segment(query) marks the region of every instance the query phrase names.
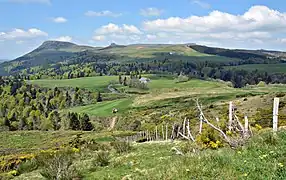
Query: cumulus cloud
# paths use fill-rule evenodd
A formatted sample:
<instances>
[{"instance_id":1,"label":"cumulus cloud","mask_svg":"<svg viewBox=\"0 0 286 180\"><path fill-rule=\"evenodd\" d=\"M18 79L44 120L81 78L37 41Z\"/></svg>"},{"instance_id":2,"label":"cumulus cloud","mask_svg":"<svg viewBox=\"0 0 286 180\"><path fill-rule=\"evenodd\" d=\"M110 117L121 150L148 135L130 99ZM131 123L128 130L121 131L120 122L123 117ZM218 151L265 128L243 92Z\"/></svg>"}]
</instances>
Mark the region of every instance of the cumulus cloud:
<instances>
[{"instance_id":1,"label":"cumulus cloud","mask_svg":"<svg viewBox=\"0 0 286 180\"><path fill-rule=\"evenodd\" d=\"M277 11L264 6L253 6L244 13L239 15L218 11L213 11L205 16L191 16L186 18L178 17L170 17L166 19L160 19L143 22L143 32L150 34L157 34L157 39L159 38L167 40L168 39L177 42L181 40L192 42L213 42L226 46L236 46L243 47L251 44L253 45L261 46L262 41L266 47L266 41L269 47L273 40L280 36L280 39L283 39L283 35L286 31L286 13Z\"/></svg>"},{"instance_id":2,"label":"cumulus cloud","mask_svg":"<svg viewBox=\"0 0 286 180\"><path fill-rule=\"evenodd\" d=\"M242 15L235 15L223 12L217 11L212 11L209 15L205 16L191 16L187 18L173 17L166 19L160 19L152 21L148 21L144 22L144 28L148 31L157 31L180 32L184 32L191 33L198 32L202 33L217 32L224 32L228 31L235 32L251 32L255 31L260 32L268 32L283 31L286 26L286 14L270 9L265 6L254 6Z\"/></svg>"},{"instance_id":3,"label":"cumulus cloud","mask_svg":"<svg viewBox=\"0 0 286 180\"><path fill-rule=\"evenodd\" d=\"M104 41L105 40L105 36L101 35L95 35L97 36L93 36L93 40L98 41Z\"/></svg>"},{"instance_id":4,"label":"cumulus cloud","mask_svg":"<svg viewBox=\"0 0 286 180\"><path fill-rule=\"evenodd\" d=\"M111 23L107 24L109 25L105 25L99 28L95 31L97 35L98 34L102 34L100 35L107 34L115 34L113 33L120 34L142 34L142 33L136 26L132 25L128 25L124 24L121 26Z\"/></svg>"},{"instance_id":5,"label":"cumulus cloud","mask_svg":"<svg viewBox=\"0 0 286 180\"><path fill-rule=\"evenodd\" d=\"M63 23L67 22L67 19L63 17L54 17L56 18L52 18L53 22L58 23Z\"/></svg>"},{"instance_id":6,"label":"cumulus cloud","mask_svg":"<svg viewBox=\"0 0 286 180\"><path fill-rule=\"evenodd\" d=\"M72 41L72 37L68 36L63 36L59 37L53 40L66 42L71 42Z\"/></svg>"},{"instance_id":7,"label":"cumulus cloud","mask_svg":"<svg viewBox=\"0 0 286 180\"><path fill-rule=\"evenodd\" d=\"M15 40L19 41L25 39L31 39L41 37L47 37L48 35L49 34L41 30L34 28L33 28L26 30L26 31L22 29L15 29L11 31L5 32L0 32L0 40L4 41L7 40Z\"/></svg>"},{"instance_id":8,"label":"cumulus cloud","mask_svg":"<svg viewBox=\"0 0 286 180\"><path fill-rule=\"evenodd\" d=\"M145 17L152 16L160 16L163 12L163 10L157 8L151 7L150 8L142 9L141 8L140 13L142 16L147 16Z\"/></svg>"},{"instance_id":9,"label":"cumulus cloud","mask_svg":"<svg viewBox=\"0 0 286 180\"><path fill-rule=\"evenodd\" d=\"M156 39L158 37L156 35L148 34L146 35L147 39Z\"/></svg>"},{"instance_id":10,"label":"cumulus cloud","mask_svg":"<svg viewBox=\"0 0 286 180\"><path fill-rule=\"evenodd\" d=\"M104 17L102 16L110 17L117 17L122 16L122 13L115 13L111 11L107 10L98 12L96 11L90 11L92 10L88 11L84 14L87 16L94 17Z\"/></svg>"},{"instance_id":11,"label":"cumulus cloud","mask_svg":"<svg viewBox=\"0 0 286 180\"><path fill-rule=\"evenodd\" d=\"M122 24L124 25L119 25L111 23L108 24L103 26L102 26L95 30L95 34L92 39L94 41L101 42L105 42L112 43L110 42L121 43L125 43L123 44L135 42L140 42L141 38L144 34L144 33L139 30L140 29L133 25Z\"/></svg>"},{"instance_id":12,"label":"cumulus cloud","mask_svg":"<svg viewBox=\"0 0 286 180\"><path fill-rule=\"evenodd\" d=\"M20 3L38 3L47 4L51 4L51 1L49 0L1 0L4 2Z\"/></svg>"}]
</instances>

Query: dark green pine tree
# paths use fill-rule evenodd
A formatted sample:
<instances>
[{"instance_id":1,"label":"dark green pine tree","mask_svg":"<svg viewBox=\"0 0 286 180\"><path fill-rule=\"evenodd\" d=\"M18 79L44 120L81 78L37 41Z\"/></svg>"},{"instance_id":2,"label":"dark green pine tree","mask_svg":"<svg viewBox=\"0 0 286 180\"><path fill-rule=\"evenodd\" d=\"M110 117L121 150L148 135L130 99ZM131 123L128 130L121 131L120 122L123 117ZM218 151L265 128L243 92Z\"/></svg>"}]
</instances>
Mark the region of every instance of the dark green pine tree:
<instances>
[{"instance_id":1,"label":"dark green pine tree","mask_svg":"<svg viewBox=\"0 0 286 180\"><path fill-rule=\"evenodd\" d=\"M88 115L86 114L84 114L81 118L81 130L86 131L91 131L93 128L93 126L91 122L90 123L90 119Z\"/></svg>"},{"instance_id":2,"label":"dark green pine tree","mask_svg":"<svg viewBox=\"0 0 286 180\"><path fill-rule=\"evenodd\" d=\"M101 94L102 93L98 92L97 97L97 102L102 102L102 99Z\"/></svg>"},{"instance_id":3,"label":"dark green pine tree","mask_svg":"<svg viewBox=\"0 0 286 180\"><path fill-rule=\"evenodd\" d=\"M122 77L123 76L119 75L119 84L120 84L124 83L122 81Z\"/></svg>"},{"instance_id":4,"label":"dark green pine tree","mask_svg":"<svg viewBox=\"0 0 286 180\"><path fill-rule=\"evenodd\" d=\"M124 86L127 86L127 78L125 76L123 83Z\"/></svg>"},{"instance_id":5,"label":"dark green pine tree","mask_svg":"<svg viewBox=\"0 0 286 180\"><path fill-rule=\"evenodd\" d=\"M79 121L77 113L72 113L74 112L70 113L68 117L69 117L69 128L73 130L80 130L80 121Z\"/></svg>"}]
</instances>

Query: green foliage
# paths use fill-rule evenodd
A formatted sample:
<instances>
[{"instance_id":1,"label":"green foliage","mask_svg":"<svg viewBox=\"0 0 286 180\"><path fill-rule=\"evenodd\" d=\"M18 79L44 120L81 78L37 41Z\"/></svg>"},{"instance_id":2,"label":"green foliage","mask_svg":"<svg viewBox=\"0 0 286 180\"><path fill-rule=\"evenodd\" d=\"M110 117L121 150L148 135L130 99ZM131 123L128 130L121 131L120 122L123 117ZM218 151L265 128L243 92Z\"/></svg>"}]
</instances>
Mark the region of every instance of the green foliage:
<instances>
[{"instance_id":1,"label":"green foliage","mask_svg":"<svg viewBox=\"0 0 286 180\"><path fill-rule=\"evenodd\" d=\"M37 169L38 168L38 164L36 160L34 159L30 159L32 160L28 160L22 163L20 163L19 168L18 166L17 170L19 173L20 174L31 172Z\"/></svg>"},{"instance_id":2,"label":"green foliage","mask_svg":"<svg viewBox=\"0 0 286 180\"><path fill-rule=\"evenodd\" d=\"M93 159L93 164L96 166L102 166L100 167L108 166L110 162L110 155L109 151L97 151L95 157L94 161Z\"/></svg>"},{"instance_id":3,"label":"green foliage","mask_svg":"<svg viewBox=\"0 0 286 180\"><path fill-rule=\"evenodd\" d=\"M113 141L115 142L111 142L111 146L115 149L117 153L121 154L123 153L130 152L132 149L132 147L130 143L123 141L124 142L118 141Z\"/></svg>"},{"instance_id":4,"label":"green foliage","mask_svg":"<svg viewBox=\"0 0 286 180\"><path fill-rule=\"evenodd\" d=\"M204 131L198 137L197 135L196 141L201 147L214 149L218 149L219 147L223 147L223 141L221 137L219 136L218 132L216 132L213 128L207 127L204 126Z\"/></svg>"},{"instance_id":5,"label":"green foliage","mask_svg":"<svg viewBox=\"0 0 286 180\"><path fill-rule=\"evenodd\" d=\"M180 74L176 80L177 83L186 82L189 80L189 77L182 74Z\"/></svg>"},{"instance_id":6,"label":"green foliage","mask_svg":"<svg viewBox=\"0 0 286 180\"><path fill-rule=\"evenodd\" d=\"M33 85L27 84L22 80L18 79L15 77L6 77L0 85L0 88L5 88L0 95L0 97L3 101L0 107L0 115L1 125L6 127L10 130L41 130L45 131L50 130L59 130L64 122L70 121L70 124L77 124L79 120L77 113L73 116L69 115L65 116L66 112L61 112L57 110L70 107L73 105L82 105L90 99L91 94L81 90L68 88L66 89L60 89L56 87L52 89L42 88ZM86 125L84 130L89 130L93 128L88 123L89 117L83 116ZM71 128L78 130L82 128L77 126ZM74 98L72 99L70 94L74 94Z\"/></svg>"},{"instance_id":7,"label":"green foliage","mask_svg":"<svg viewBox=\"0 0 286 180\"><path fill-rule=\"evenodd\" d=\"M53 154L52 157L45 158L41 161L43 168L41 171L41 175L46 178L48 179L57 180L71 180L75 178L79 178L80 176L76 169L72 166L73 162L73 153L67 150L65 151L60 151Z\"/></svg>"},{"instance_id":8,"label":"green foliage","mask_svg":"<svg viewBox=\"0 0 286 180\"><path fill-rule=\"evenodd\" d=\"M102 102L102 99L101 94L102 93L98 92L96 100L98 101L96 102Z\"/></svg>"}]
</instances>

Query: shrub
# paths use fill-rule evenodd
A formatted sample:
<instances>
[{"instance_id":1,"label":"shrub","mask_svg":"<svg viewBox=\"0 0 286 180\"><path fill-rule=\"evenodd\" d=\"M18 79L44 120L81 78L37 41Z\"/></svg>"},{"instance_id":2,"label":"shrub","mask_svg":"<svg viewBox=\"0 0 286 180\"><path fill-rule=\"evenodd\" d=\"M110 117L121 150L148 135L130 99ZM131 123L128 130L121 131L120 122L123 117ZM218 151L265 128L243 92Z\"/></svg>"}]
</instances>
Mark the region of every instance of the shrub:
<instances>
[{"instance_id":1,"label":"shrub","mask_svg":"<svg viewBox=\"0 0 286 180\"><path fill-rule=\"evenodd\" d=\"M42 159L39 161L43 166L41 173L42 176L48 179L55 180L67 180L80 177L79 176L79 174L76 170L72 165L73 158L73 152L69 150L65 150L63 151L59 151L49 155L53 158L50 158L47 156L42 156Z\"/></svg>"},{"instance_id":2,"label":"shrub","mask_svg":"<svg viewBox=\"0 0 286 180\"><path fill-rule=\"evenodd\" d=\"M196 145L197 144L189 141L180 145L180 149L183 153L184 154L190 153L194 153L198 150L200 150L200 148Z\"/></svg>"},{"instance_id":3,"label":"shrub","mask_svg":"<svg viewBox=\"0 0 286 180\"><path fill-rule=\"evenodd\" d=\"M265 87L267 85L264 81L260 81L257 85L259 87Z\"/></svg>"},{"instance_id":4,"label":"shrub","mask_svg":"<svg viewBox=\"0 0 286 180\"><path fill-rule=\"evenodd\" d=\"M278 92L280 93L276 93L276 97L284 97L286 94L282 92Z\"/></svg>"},{"instance_id":5,"label":"shrub","mask_svg":"<svg viewBox=\"0 0 286 180\"><path fill-rule=\"evenodd\" d=\"M111 150L111 148L108 142L108 144L106 143L101 143L93 142L95 143L88 144L87 147L89 150L94 151L101 151L99 150L107 151Z\"/></svg>"},{"instance_id":6,"label":"shrub","mask_svg":"<svg viewBox=\"0 0 286 180\"><path fill-rule=\"evenodd\" d=\"M31 172L37 169L38 167L37 163L35 159L31 159L33 160L29 160L20 164L17 170L18 170L19 174L28 173L26 172Z\"/></svg>"},{"instance_id":7,"label":"shrub","mask_svg":"<svg viewBox=\"0 0 286 180\"><path fill-rule=\"evenodd\" d=\"M108 166L110 162L110 153L107 151L98 151L96 154L95 160L93 162L94 165L97 166Z\"/></svg>"},{"instance_id":8,"label":"shrub","mask_svg":"<svg viewBox=\"0 0 286 180\"><path fill-rule=\"evenodd\" d=\"M199 144L203 147L206 148L216 149L223 146L221 138L217 132L215 132L215 130L208 127L202 132L202 134L198 136L197 135L196 142Z\"/></svg>"},{"instance_id":9,"label":"shrub","mask_svg":"<svg viewBox=\"0 0 286 180\"><path fill-rule=\"evenodd\" d=\"M269 134L266 134L264 138L264 142L270 145L277 145L279 141L278 137L272 133L267 133Z\"/></svg>"},{"instance_id":10,"label":"shrub","mask_svg":"<svg viewBox=\"0 0 286 180\"><path fill-rule=\"evenodd\" d=\"M189 77L184 75L179 75L177 79L176 78L176 83L187 82L189 79Z\"/></svg>"},{"instance_id":11,"label":"shrub","mask_svg":"<svg viewBox=\"0 0 286 180\"><path fill-rule=\"evenodd\" d=\"M116 152L120 154L123 153L128 152L132 150L132 147L130 143L123 141L124 142L117 141L112 142L111 144L116 151Z\"/></svg>"}]
</instances>

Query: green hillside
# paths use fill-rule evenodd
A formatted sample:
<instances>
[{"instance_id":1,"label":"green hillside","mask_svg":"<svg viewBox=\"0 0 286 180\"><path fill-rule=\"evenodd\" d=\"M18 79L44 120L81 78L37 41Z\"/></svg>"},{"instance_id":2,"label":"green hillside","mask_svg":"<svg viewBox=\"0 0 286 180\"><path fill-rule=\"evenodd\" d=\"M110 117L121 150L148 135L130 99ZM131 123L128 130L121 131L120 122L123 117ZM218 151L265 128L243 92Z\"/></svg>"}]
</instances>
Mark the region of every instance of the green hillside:
<instances>
[{"instance_id":1,"label":"green hillside","mask_svg":"<svg viewBox=\"0 0 286 180\"><path fill-rule=\"evenodd\" d=\"M106 63L133 62L138 61L143 62L156 60L159 61L163 61L167 59L173 62L179 61L199 63L207 61L217 63L239 62L239 58L231 58L201 53L194 50L186 45L162 45L158 44L150 45L145 44L122 46L117 45L104 48L84 46L77 45L72 43L52 41L47 41L31 52L12 61L4 63L0 65L0 75L6 75L20 72L28 68L31 68L35 66L42 66L47 67L54 64L61 63L72 63L80 61L87 62L85 61L94 62L102 62Z\"/></svg>"},{"instance_id":2,"label":"green hillside","mask_svg":"<svg viewBox=\"0 0 286 180\"><path fill-rule=\"evenodd\" d=\"M257 70L261 72L276 73L285 73L286 71L286 63L281 63L277 64L250 64L235 66L226 66L225 68L232 70L232 69L243 70L249 71L253 71Z\"/></svg>"},{"instance_id":3,"label":"green hillside","mask_svg":"<svg viewBox=\"0 0 286 180\"><path fill-rule=\"evenodd\" d=\"M29 83L39 85L39 86L52 88L57 87L74 87L84 88L93 91L101 91L108 88L106 87L113 81L118 81L118 76L97 76L95 77L77 78L73 79L55 80L46 79L38 80L33 80L29 81Z\"/></svg>"}]
</instances>

